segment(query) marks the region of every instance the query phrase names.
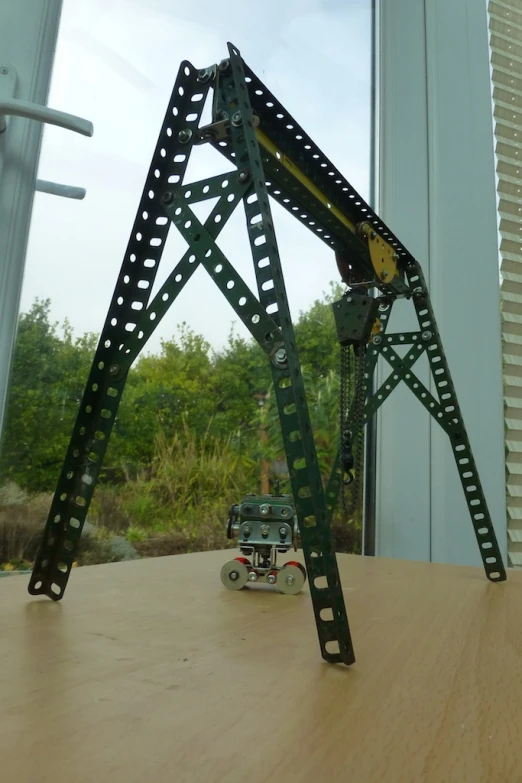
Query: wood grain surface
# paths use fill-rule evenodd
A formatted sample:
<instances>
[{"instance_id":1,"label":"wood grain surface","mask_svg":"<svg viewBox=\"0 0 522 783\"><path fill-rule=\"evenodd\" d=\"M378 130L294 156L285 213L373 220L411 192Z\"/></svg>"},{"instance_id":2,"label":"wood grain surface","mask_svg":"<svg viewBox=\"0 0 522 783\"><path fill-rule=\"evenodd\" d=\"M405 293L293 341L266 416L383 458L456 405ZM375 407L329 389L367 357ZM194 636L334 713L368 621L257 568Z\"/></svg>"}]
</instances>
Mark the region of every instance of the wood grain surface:
<instances>
[{"instance_id":1,"label":"wood grain surface","mask_svg":"<svg viewBox=\"0 0 522 783\"><path fill-rule=\"evenodd\" d=\"M352 667L328 665L321 660L308 592L291 597L257 586L235 593L220 584L219 570L232 553L212 552L75 569L62 603L27 595L25 575L0 579L1 636L0 647L0 779L20 783L259 783L263 781L353 783L517 783L522 780L522 573L510 571L506 584L490 584L480 569L342 555L338 557L358 662Z\"/></svg>"}]
</instances>

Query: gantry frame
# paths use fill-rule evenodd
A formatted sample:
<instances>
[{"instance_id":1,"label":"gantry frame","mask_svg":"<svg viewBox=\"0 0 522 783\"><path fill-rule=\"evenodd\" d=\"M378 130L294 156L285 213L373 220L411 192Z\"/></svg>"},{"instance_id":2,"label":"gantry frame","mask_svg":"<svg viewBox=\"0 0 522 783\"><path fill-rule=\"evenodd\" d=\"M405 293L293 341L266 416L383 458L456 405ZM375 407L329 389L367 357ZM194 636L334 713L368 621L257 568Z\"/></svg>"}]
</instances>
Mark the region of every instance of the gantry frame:
<instances>
[{"instance_id":1,"label":"gantry frame","mask_svg":"<svg viewBox=\"0 0 522 783\"><path fill-rule=\"evenodd\" d=\"M449 436L487 576L491 581L504 581L506 573L476 468L420 265L244 62L237 48L228 44L228 57L217 65L199 70L186 60L181 64L155 149L118 279L93 362L30 580L29 593L60 600L64 594L84 524L131 365L199 265L204 267L265 353L271 371L322 657L329 662L352 664L355 658L329 521L338 496L341 473L338 459L327 487L323 489L270 205L270 196L320 238L335 253L342 278L351 291L376 291L379 324L367 348L364 417L353 426L363 426L401 380L405 382ZM222 252L216 239L238 204L243 203L258 291L255 296ZM230 161L230 172L191 183L185 182L188 161L201 144L210 144ZM151 293L171 223L188 243L187 251L153 298ZM391 308L398 297L411 299L419 320L419 332L386 334ZM374 395L367 394L379 355L388 361L392 373ZM412 366L426 352L434 381L434 394L415 375ZM206 221L199 221L190 205L218 197ZM202 109L212 89L212 123L201 126ZM395 345L412 345L404 359L396 352Z\"/></svg>"}]
</instances>

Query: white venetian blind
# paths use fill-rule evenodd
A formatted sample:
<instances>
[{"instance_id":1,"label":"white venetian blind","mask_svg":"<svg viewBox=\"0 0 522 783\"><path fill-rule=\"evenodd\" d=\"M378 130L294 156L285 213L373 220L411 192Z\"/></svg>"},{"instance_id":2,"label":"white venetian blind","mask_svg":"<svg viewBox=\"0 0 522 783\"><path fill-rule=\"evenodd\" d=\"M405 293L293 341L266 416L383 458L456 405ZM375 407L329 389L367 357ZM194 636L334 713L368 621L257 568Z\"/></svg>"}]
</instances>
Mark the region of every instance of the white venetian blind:
<instances>
[{"instance_id":1,"label":"white venetian blind","mask_svg":"<svg viewBox=\"0 0 522 783\"><path fill-rule=\"evenodd\" d=\"M506 455L507 509L508 513L508 565L513 567L522 566L522 0L491 0L489 4L489 19L493 90L501 243L501 289Z\"/></svg>"}]
</instances>

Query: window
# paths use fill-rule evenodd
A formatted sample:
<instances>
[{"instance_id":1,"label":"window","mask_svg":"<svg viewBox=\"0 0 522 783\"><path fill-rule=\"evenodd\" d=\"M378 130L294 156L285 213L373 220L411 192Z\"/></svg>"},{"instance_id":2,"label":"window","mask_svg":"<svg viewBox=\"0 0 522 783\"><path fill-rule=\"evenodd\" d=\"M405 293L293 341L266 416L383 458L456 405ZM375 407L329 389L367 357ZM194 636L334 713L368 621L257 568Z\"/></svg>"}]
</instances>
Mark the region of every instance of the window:
<instances>
[{"instance_id":1,"label":"window","mask_svg":"<svg viewBox=\"0 0 522 783\"><path fill-rule=\"evenodd\" d=\"M65 0L49 104L92 120L96 132L90 140L51 127L45 129L38 177L87 189L83 202L36 193L22 298L20 323L1 461L0 523L5 529L1 561L16 569L30 562L53 493L99 335L115 285L151 157L180 62L185 58L201 69L225 58L229 39L239 48L246 62L367 200L370 168L371 2L364 0L248 4L187 3L173 11L169 0ZM79 563L224 545L226 509L245 491L257 491L268 475L272 491L285 473L266 364L249 335L205 271L199 269L153 335L129 379L84 534ZM337 346L329 342L322 319L330 317L325 301L331 281L339 280L333 253L275 204L273 214L291 310L296 327L323 467L330 466L336 399ZM219 243L254 291L254 278L242 213L238 210ZM163 283L186 246L172 229L153 292ZM9 549L7 528L16 517L21 543ZM193 166L187 178L200 178L210 172ZM358 548L346 532L343 548Z\"/></svg>"}]
</instances>

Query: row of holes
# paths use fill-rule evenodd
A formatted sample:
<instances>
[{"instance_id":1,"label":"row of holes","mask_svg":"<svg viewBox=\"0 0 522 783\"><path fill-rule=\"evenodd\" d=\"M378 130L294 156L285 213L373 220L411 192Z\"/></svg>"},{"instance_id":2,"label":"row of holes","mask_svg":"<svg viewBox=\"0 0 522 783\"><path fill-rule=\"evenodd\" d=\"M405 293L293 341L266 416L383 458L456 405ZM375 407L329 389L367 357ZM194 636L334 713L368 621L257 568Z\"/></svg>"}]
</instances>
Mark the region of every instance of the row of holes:
<instances>
[{"instance_id":1,"label":"row of holes","mask_svg":"<svg viewBox=\"0 0 522 783\"><path fill-rule=\"evenodd\" d=\"M329 245L333 247L336 245L336 241L328 234L324 232L323 228L317 225L316 221L310 218L308 214L288 196L284 196L281 191L268 182L267 185L271 194L275 197L278 202L289 210L295 213L299 212L299 214L294 215L309 228L318 235L321 240L326 240Z\"/></svg>"},{"instance_id":2,"label":"row of holes","mask_svg":"<svg viewBox=\"0 0 522 783\"><path fill-rule=\"evenodd\" d=\"M138 281L138 288L146 290L150 287L150 281L143 279ZM137 300L131 303L131 308L138 311L143 309L143 303ZM145 259L144 266L148 268L154 268L157 262L153 259ZM132 332L136 327L136 323L128 322L125 326L126 331ZM218 213L213 217L214 223L219 224L223 218L222 214ZM176 283L181 283L183 279L183 275L179 273L174 278ZM190 265L196 261L196 256L192 253L188 258ZM125 275L122 282L127 285L131 282L130 276ZM162 299L165 303L170 297L169 293L165 292L162 295ZM235 194L231 193L226 199L231 203L235 198ZM124 304L124 297L119 297L116 303L120 306ZM186 229L190 228L192 222L187 220L184 225ZM154 311L150 315L150 320L154 321L157 315ZM227 187L230 183L225 179L222 183L222 187ZM111 321L111 325L116 326L118 321L115 317ZM178 215L182 213L182 208L177 208L174 214ZM139 332L138 337L140 339L144 336L144 332ZM211 251L206 252L206 257L210 257ZM135 261L137 256L133 255L131 261ZM149 217L145 211L142 216ZM208 185L202 189L208 190ZM166 221L169 219L165 218L160 220ZM229 285L228 287L234 287Z\"/></svg>"},{"instance_id":3,"label":"row of holes","mask_svg":"<svg viewBox=\"0 0 522 783\"><path fill-rule=\"evenodd\" d=\"M77 518L71 517L68 524L72 530L79 530L81 523ZM66 575L71 566L64 562L58 562L57 569ZM87 500L79 494L75 500L77 507L84 508L87 504ZM151 247L160 247L163 241L160 237L153 237L150 241ZM56 595L61 595L62 588L54 581L51 585L52 592ZM95 439L101 443L106 439L105 433L99 429L95 434ZM112 418L112 412L107 408L103 408L100 415L107 420ZM88 486L92 485L92 477L85 473L81 479L83 484ZM140 289L145 291L149 288L150 282L142 279L138 284ZM168 219L159 216L154 223L159 226L164 226L168 223ZM70 539L66 539L63 544L64 548L70 552L73 548L73 543ZM114 387L110 387L107 391L108 396L115 398L118 394L118 390ZM175 164L182 164L186 159L186 155L177 155L174 159ZM134 310L142 309L143 303L136 300L131 305ZM146 267L153 268L156 264L156 260L148 259L145 263ZM192 113L186 116L187 121L197 120L198 114ZM88 456L94 463L100 457L93 451ZM203 93L191 97L192 102L200 101L203 97ZM146 222L150 216L144 209L141 216L142 220ZM136 241L141 242L143 235L138 230L135 235ZM136 262L136 254L131 253L129 257L130 264ZM155 199L155 192L149 189L148 194L150 200ZM154 171L155 178L159 180L161 173L157 167ZM52 535L47 542L48 546L52 547L55 541ZM166 150L161 147L160 154L161 158L166 158ZM67 493L62 493L59 498L63 503L67 498ZM41 589L42 581L36 581L35 590ZM78 457L80 453L79 449L73 449L73 457ZM70 480L74 477L73 471L69 471L66 478ZM53 522L58 523L61 519L61 515L55 515ZM129 276L125 275L123 280L126 285L130 282ZM92 408L89 404L85 409L86 414L92 412ZM112 342L106 339L104 347L109 348ZM86 427L82 427L78 434L85 435ZM92 391L96 392L99 384L92 384ZM123 297L118 297L117 304L123 304ZM112 318L111 326L117 325L117 319ZM47 567L49 561L43 560L42 568ZM104 362L99 362L98 369L103 370ZM177 107L173 107L173 113L176 117L178 113ZM167 135L172 136L172 129L167 128ZM190 74L189 68L185 68L185 76ZM176 182L180 180L180 175L174 175ZM181 96L184 90L181 86L178 91Z\"/></svg>"},{"instance_id":4,"label":"row of holes","mask_svg":"<svg viewBox=\"0 0 522 783\"><path fill-rule=\"evenodd\" d=\"M361 208L360 210L369 221L387 238L391 245L395 247L397 251L405 255L403 249L372 212L368 206L349 185L345 180L343 186L343 179L339 173L331 169L327 175L333 178L338 177L334 181L337 186L342 186L341 191L348 194L349 198L354 200L355 205ZM328 162L324 160L320 161L321 157L318 148L315 148L311 141L297 125L298 132L295 136L295 140L300 142L305 154L311 154L313 159L318 162L321 168L328 168ZM268 100L264 104L270 110L274 109L275 105L274 101ZM275 115L278 120L283 121L285 116L280 109ZM286 123L286 130L293 130L297 128L290 123ZM265 93L259 88L254 91L256 95L260 97Z\"/></svg>"},{"instance_id":5,"label":"row of holes","mask_svg":"<svg viewBox=\"0 0 522 783\"><path fill-rule=\"evenodd\" d=\"M293 467L297 470L303 470L306 466L306 461L303 456L293 461ZM305 527L314 527L317 523L315 516L312 515L304 518L303 523ZM291 403L283 407L283 412L288 415L292 415L296 412L295 403ZM264 235L254 240L254 245L258 247L266 243L266 238ZM287 377L281 380L280 385L284 388L286 388L290 379ZM268 264L263 264L264 258L258 263L261 268ZM310 488L308 487L303 488L303 492L310 492ZM248 109L248 105L245 100L243 103L244 108ZM260 167L259 161L254 161L256 166ZM296 369L296 375L299 376L299 371ZM314 554L318 557L318 553L311 553ZM267 187L271 183L266 183ZM282 383L286 381L284 387ZM243 88L244 84L240 82ZM262 186L262 182L258 183ZM267 308L268 313L270 308ZM252 219L250 223L254 222ZM314 457L312 454L312 461Z\"/></svg>"},{"instance_id":6,"label":"row of holes","mask_svg":"<svg viewBox=\"0 0 522 783\"><path fill-rule=\"evenodd\" d=\"M469 464L469 457L462 457L457 460L463 486L466 493L476 492L478 488L475 482L476 478L472 470L462 470L462 468ZM436 364L442 361L442 356L438 353L432 353L439 348L435 343L428 347L429 355L432 364ZM485 519L485 514L477 510L472 516L474 522L478 523ZM489 541L480 542L481 549L486 550L493 548L493 542ZM469 501L469 505L475 507L483 505L480 498L474 498ZM449 413L455 411L455 405L451 404L444 404L444 412ZM451 393L446 393L441 395L441 400L446 403L451 402ZM466 450L465 444L459 444L455 446L454 451L459 453ZM482 527L477 529L478 535L488 535L488 527ZM432 320L426 320L421 323L422 328L432 327ZM446 370L442 367L434 370L434 375L444 375ZM486 558L486 563L493 564L497 562L497 558L493 556ZM424 317L430 313L427 309L419 310L419 316ZM440 387L446 386L448 382L446 380L436 384ZM458 425L459 419L454 417L453 422ZM419 278L412 278L413 281ZM440 412L438 416L443 416Z\"/></svg>"}]
</instances>

